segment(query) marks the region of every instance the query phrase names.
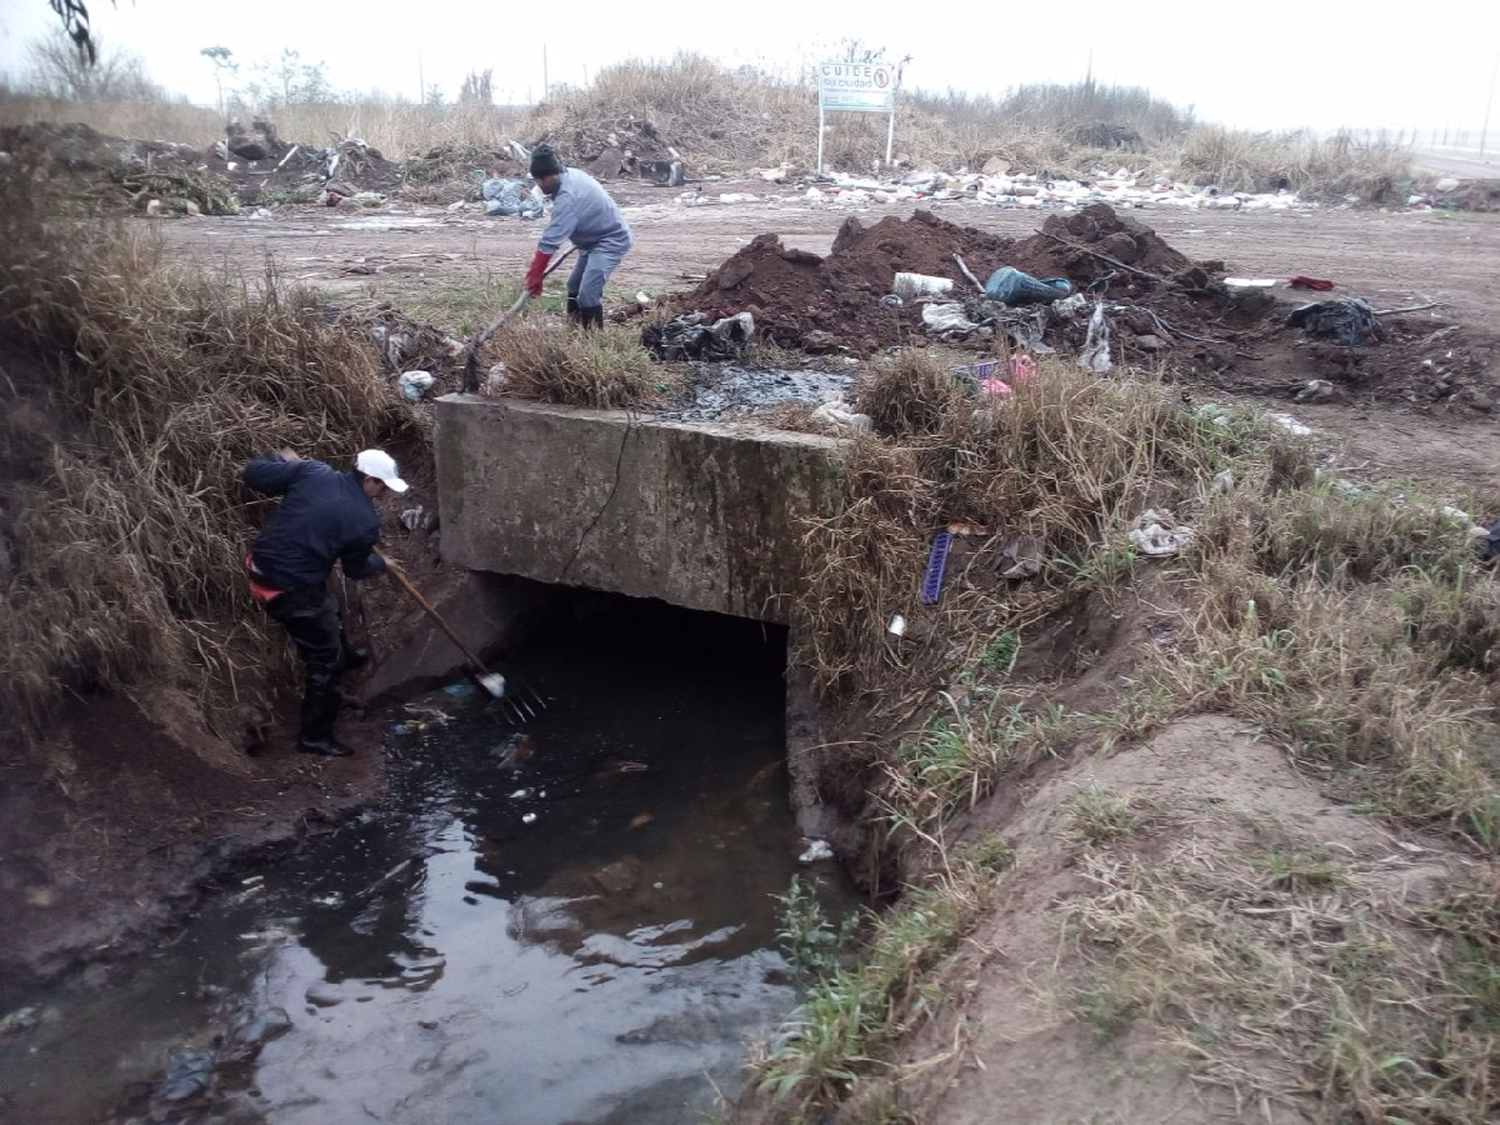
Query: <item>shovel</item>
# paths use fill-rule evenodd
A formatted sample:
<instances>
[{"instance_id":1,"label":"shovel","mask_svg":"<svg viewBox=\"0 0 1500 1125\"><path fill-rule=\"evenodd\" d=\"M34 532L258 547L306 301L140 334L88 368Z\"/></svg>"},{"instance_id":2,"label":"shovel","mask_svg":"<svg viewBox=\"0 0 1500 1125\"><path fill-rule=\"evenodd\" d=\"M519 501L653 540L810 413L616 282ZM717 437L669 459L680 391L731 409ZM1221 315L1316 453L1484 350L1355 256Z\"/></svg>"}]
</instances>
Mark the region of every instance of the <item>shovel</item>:
<instances>
[{"instance_id":1,"label":"shovel","mask_svg":"<svg viewBox=\"0 0 1500 1125\"><path fill-rule=\"evenodd\" d=\"M523 287L521 294L512 305L491 322L471 340L466 353L462 388L465 393L476 393L479 385L478 358L480 349L488 339L525 306L529 299L529 292ZM543 274L544 278L557 269L577 248L570 246L549 265Z\"/></svg>"},{"instance_id":2,"label":"shovel","mask_svg":"<svg viewBox=\"0 0 1500 1125\"><path fill-rule=\"evenodd\" d=\"M517 681L518 693L507 695L507 681L501 674L489 671L433 606L419 591L399 566L392 565L388 571L423 610L442 630L466 658L471 666L473 678L486 693L504 705L517 723L535 719L546 704L536 692Z\"/></svg>"}]
</instances>

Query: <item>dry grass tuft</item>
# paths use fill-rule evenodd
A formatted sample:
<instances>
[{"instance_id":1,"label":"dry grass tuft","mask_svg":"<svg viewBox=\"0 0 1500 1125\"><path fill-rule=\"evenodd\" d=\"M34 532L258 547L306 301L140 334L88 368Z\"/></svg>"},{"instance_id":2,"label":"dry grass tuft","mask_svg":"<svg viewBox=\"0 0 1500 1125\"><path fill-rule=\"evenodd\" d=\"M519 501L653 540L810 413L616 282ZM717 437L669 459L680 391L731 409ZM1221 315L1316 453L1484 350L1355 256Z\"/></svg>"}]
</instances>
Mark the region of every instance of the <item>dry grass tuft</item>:
<instances>
[{"instance_id":1,"label":"dry grass tuft","mask_svg":"<svg viewBox=\"0 0 1500 1125\"><path fill-rule=\"evenodd\" d=\"M1410 145L1384 134L1364 139L1344 130L1325 140L1306 130L1280 134L1254 134L1212 126L1197 126L1185 135L1171 167L1179 178L1192 182L1217 185L1224 190L1262 192L1288 188L1310 198L1337 199L1351 193L1371 203L1403 201L1415 177Z\"/></svg>"},{"instance_id":2,"label":"dry grass tuft","mask_svg":"<svg viewBox=\"0 0 1500 1125\"><path fill-rule=\"evenodd\" d=\"M324 319L316 302L267 278L256 288L162 265L154 249L116 228L68 220L65 204L34 169L20 168L0 184L0 315L10 347L7 366L12 396L3 418L6 458L3 540L9 544L7 595L0 605L0 706L15 725L34 731L68 690L114 689L148 678L205 688L210 680L224 687L236 673L224 638L260 631L259 619L243 592L240 560L252 533L238 472L254 456L283 445L335 459L370 443L419 439L398 396L381 383L374 348Z\"/></svg>"},{"instance_id":3,"label":"dry grass tuft","mask_svg":"<svg viewBox=\"0 0 1500 1125\"><path fill-rule=\"evenodd\" d=\"M810 525L805 541L809 586L797 613L804 659L830 693L878 691L915 678L950 677L997 631L1032 626L1082 591L1128 575L1132 558L1123 541L1124 527L1142 508L1191 501L1202 485L1256 439L1248 414L1227 427L1204 423L1159 384L1102 381L1061 362L1045 364L1036 378L987 408L967 397L955 379L920 353L879 367L858 402L896 436L852 441L845 455L847 497L843 512ZM1043 574L1029 583L1005 583L978 571L950 576L950 589L938 607L921 607L917 598L932 535L958 520L984 529L973 541L974 568L984 566L1007 540L1026 537L1043 545ZM913 625L908 640L897 644L884 630L896 613Z\"/></svg>"},{"instance_id":4,"label":"dry grass tuft","mask_svg":"<svg viewBox=\"0 0 1500 1125\"><path fill-rule=\"evenodd\" d=\"M602 330L585 331L538 318L510 327L496 339L495 351L508 370L504 394L558 404L602 409L643 407L656 401L671 375L654 363L639 342L638 332L609 326Z\"/></svg>"}]
</instances>

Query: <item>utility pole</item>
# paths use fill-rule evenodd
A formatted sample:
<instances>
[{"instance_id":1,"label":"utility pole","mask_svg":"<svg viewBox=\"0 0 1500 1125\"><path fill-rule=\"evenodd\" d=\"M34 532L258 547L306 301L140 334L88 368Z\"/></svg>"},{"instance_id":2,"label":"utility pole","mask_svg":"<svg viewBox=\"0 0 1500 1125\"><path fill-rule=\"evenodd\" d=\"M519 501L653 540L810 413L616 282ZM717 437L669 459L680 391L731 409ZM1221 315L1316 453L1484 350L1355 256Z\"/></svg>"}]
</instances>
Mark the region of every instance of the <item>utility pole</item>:
<instances>
[{"instance_id":1,"label":"utility pole","mask_svg":"<svg viewBox=\"0 0 1500 1125\"><path fill-rule=\"evenodd\" d=\"M1484 159L1486 148L1488 128L1496 84L1496 80L1500 75L1500 52L1497 52L1495 67L1492 72L1492 77L1487 98L1485 111L1481 133L1479 149L1479 155L1480 161Z\"/></svg>"}]
</instances>

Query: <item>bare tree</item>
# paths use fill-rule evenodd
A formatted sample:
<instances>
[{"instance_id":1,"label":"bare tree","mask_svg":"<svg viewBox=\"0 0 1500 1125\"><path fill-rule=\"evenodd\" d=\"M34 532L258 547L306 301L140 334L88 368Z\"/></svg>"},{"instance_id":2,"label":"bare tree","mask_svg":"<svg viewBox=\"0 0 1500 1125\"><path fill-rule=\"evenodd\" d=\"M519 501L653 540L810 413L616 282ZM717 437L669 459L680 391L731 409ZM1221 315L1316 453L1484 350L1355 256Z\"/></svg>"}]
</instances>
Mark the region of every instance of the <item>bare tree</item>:
<instances>
[{"instance_id":1,"label":"bare tree","mask_svg":"<svg viewBox=\"0 0 1500 1125\"><path fill-rule=\"evenodd\" d=\"M80 57L91 67L97 60L97 41L92 32L88 7L80 0L49 0L49 5L62 21L63 31Z\"/></svg>"},{"instance_id":2,"label":"bare tree","mask_svg":"<svg viewBox=\"0 0 1500 1125\"><path fill-rule=\"evenodd\" d=\"M31 85L41 95L78 101L105 100L153 100L163 96L162 90L148 79L142 59L134 53L109 49L98 36L91 36L93 56L84 53L70 33L61 30L28 46L31 69Z\"/></svg>"},{"instance_id":3,"label":"bare tree","mask_svg":"<svg viewBox=\"0 0 1500 1125\"><path fill-rule=\"evenodd\" d=\"M202 48L199 54L208 58L214 65L217 94L218 111L222 117L224 111L223 77L226 72L232 74L237 72L238 64L232 58L232 50L223 46L215 46Z\"/></svg>"}]
</instances>

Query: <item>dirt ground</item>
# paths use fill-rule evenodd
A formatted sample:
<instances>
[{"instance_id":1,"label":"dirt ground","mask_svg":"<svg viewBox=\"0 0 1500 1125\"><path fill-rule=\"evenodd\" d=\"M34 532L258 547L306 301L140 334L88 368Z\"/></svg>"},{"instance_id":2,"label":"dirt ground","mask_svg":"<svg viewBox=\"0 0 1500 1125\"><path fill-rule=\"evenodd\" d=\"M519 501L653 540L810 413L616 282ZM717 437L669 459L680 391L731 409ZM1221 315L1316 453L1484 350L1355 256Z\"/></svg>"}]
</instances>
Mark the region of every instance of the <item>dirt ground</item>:
<instances>
[{"instance_id":1,"label":"dirt ground","mask_svg":"<svg viewBox=\"0 0 1500 1125\"><path fill-rule=\"evenodd\" d=\"M1500 306L1500 273L1492 267L1500 248L1500 221L1484 215L1327 209L1283 212L1183 211L1163 209L1128 212L1193 260L1218 259L1236 276L1285 278L1301 273L1336 281L1342 294L1364 296L1380 309L1441 300L1445 316L1469 325L1493 321ZM227 261L258 273L268 252L295 277L335 291L417 293L494 277L520 277L541 231L536 223L413 205L393 205L375 212L305 206L278 208L268 220L244 216L159 221L164 244L213 265ZM797 191L756 182L707 184L696 206L679 201L678 189L611 184L636 236L636 245L612 279L620 294L690 287L759 234L776 234L786 246L826 256L844 219L852 215L869 225L886 216L909 217L920 207L948 221L1010 238L1027 238L1039 228L1049 213L942 200L851 208L806 202ZM720 204L718 195L748 192L760 197L753 203Z\"/></svg>"}]
</instances>

